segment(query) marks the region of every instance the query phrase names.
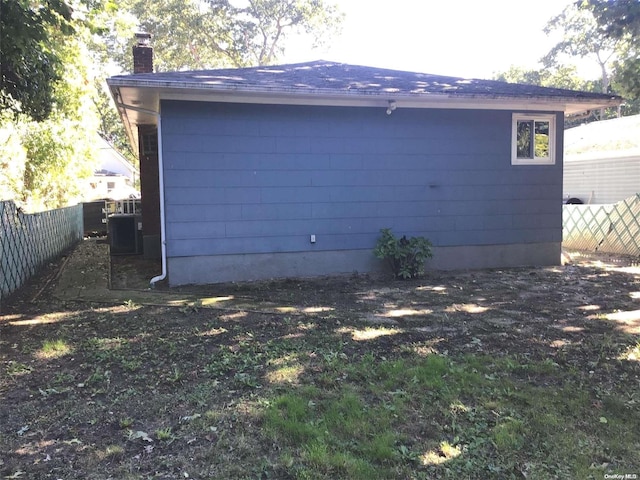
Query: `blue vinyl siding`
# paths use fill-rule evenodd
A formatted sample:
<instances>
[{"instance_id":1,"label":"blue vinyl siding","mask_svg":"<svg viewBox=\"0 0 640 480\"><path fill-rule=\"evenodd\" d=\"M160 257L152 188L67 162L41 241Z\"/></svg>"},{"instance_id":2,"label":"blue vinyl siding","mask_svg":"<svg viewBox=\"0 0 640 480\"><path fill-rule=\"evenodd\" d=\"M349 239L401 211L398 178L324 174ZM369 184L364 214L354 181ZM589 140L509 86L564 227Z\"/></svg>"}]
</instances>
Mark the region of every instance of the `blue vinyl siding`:
<instances>
[{"instance_id":1,"label":"blue vinyl siding","mask_svg":"<svg viewBox=\"0 0 640 480\"><path fill-rule=\"evenodd\" d=\"M437 246L493 245L561 241L562 162L560 153L555 165L511 166L511 111L398 109L388 116L382 108L317 107L206 103L163 101L161 106L168 256L185 256L329 250L372 249L381 228L390 227L398 234L425 235ZM562 152L562 114L558 114L558 152ZM316 234L317 244L310 244L309 235Z\"/></svg>"}]
</instances>

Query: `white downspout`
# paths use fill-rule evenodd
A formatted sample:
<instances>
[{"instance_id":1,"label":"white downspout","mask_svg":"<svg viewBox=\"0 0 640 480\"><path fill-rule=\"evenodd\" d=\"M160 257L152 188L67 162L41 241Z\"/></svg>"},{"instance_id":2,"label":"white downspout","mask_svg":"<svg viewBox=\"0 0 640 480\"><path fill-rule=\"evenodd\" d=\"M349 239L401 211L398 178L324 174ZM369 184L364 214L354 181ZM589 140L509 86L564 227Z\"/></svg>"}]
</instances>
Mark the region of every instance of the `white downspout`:
<instances>
[{"instance_id":1,"label":"white downspout","mask_svg":"<svg viewBox=\"0 0 640 480\"><path fill-rule=\"evenodd\" d=\"M127 110L135 111L154 116L157 118L158 163L159 173L159 191L161 235L161 258L162 270L160 275L153 277L150 281L150 288L155 287L155 283L165 279L167 275L167 270L165 230L164 193L164 178L163 165L162 142L162 120L160 112L125 104L120 101L122 97L118 89L118 94L114 97L117 107L124 110L124 118L128 118L126 114ZM131 133L130 126L127 133Z\"/></svg>"},{"instance_id":2,"label":"white downspout","mask_svg":"<svg viewBox=\"0 0 640 480\"><path fill-rule=\"evenodd\" d=\"M154 289L156 282L166 279L167 274L167 257L166 252L165 219L164 177L163 167L162 138L162 121L160 113L157 113L158 124L157 129L158 151L159 186L160 216L161 238L161 257L162 271L160 275L153 277L150 281L150 287Z\"/></svg>"}]
</instances>

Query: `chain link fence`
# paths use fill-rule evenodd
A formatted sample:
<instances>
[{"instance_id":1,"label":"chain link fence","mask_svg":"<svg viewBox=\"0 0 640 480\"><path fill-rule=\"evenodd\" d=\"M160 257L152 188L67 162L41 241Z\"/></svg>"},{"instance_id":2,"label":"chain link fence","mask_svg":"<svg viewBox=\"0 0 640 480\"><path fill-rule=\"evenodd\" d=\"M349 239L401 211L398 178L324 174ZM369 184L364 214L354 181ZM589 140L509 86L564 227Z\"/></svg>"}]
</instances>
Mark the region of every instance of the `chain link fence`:
<instances>
[{"instance_id":1,"label":"chain link fence","mask_svg":"<svg viewBox=\"0 0 640 480\"><path fill-rule=\"evenodd\" d=\"M604 205L563 205L563 247L570 249L601 252L636 256L640 256L640 193L614 204Z\"/></svg>"},{"instance_id":2,"label":"chain link fence","mask_svg":"<svg viewBox=\"0 0 640 480\"><path fill-rule=\"evenodd\" d=\"M24 214L16 206L13 201L0 201L0 305L3 298L21 286L45 263L56 257L82 239L83 233L83 224L82 205L53 210L32 214Z\"/></svg>"},{"instance_id":3,"label":"chain link fence","mask_svg":"<svg viewBox=\"0 0 640 480\"><path fill-rule=\"evenodd\" d=\"M81 205L33 214L23 214L12 201L0 201L0 305L3 298L24 284L41 266L81 240L83 235L83 209ZM563 247L571 249L640 256L640 193L617 203L609 205L563 205Z\"/></svg>"}]
</instances>

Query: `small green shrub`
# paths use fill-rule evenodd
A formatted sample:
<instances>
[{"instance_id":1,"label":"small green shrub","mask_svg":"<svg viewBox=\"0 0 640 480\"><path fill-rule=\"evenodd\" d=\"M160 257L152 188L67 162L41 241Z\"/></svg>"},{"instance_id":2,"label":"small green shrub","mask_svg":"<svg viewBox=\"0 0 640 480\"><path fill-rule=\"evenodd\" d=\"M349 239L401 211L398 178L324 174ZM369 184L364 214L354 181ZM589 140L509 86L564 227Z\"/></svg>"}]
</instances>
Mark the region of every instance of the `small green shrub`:
<instances>
[{"instance_id":1,"label":"small green shrub","mask_svg":"<svg viewBox=\"0 0 640 480\"><path fill-rule=\"evenodd\" d=\"M427 259L433 257L431 249L432 245L429 240L423 237L415 237L407 238L405 235L400 238L395 237L389 228L381 229L381 236L378 241L374 250L374 254L379 258L387 261L395 277L406 279L418 277L424 273L424 264Z\"/></svg>"}]
</instances>

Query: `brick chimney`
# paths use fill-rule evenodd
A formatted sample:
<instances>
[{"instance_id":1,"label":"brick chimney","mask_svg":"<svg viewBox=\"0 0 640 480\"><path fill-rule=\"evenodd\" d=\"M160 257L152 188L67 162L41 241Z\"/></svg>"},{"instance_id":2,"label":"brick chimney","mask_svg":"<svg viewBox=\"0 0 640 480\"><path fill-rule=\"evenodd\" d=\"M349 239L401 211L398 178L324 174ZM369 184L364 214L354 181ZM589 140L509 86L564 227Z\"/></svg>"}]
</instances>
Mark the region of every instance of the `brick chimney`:
<instances>
[{"instance_id":1,"label":"brick chimney","mask_svg":"<svg viewBox=\"0 0 640 480\"><path fill-rule=\"evenodd\" d=\"M140 32L135 34L136 39L136 43L133 47L133 54L134 74L145 73L153 73L153 49L150 44L151 40L151 33Z\"/></svg>"}]
</instances>

